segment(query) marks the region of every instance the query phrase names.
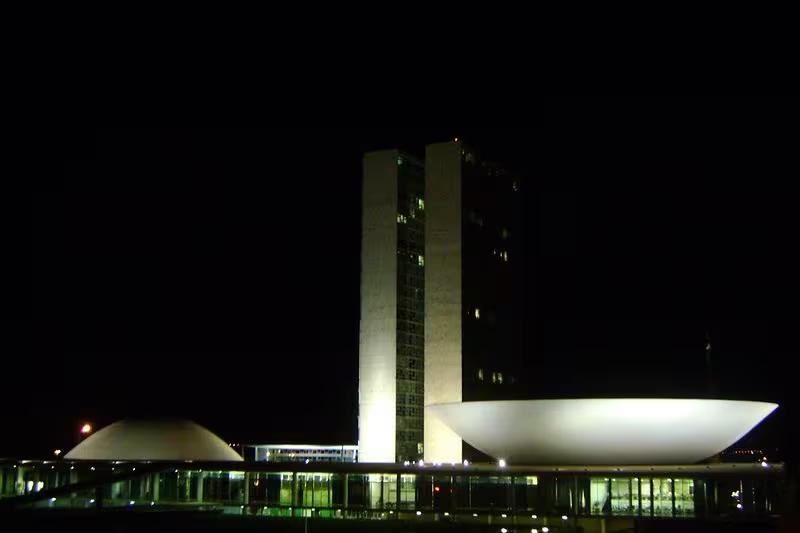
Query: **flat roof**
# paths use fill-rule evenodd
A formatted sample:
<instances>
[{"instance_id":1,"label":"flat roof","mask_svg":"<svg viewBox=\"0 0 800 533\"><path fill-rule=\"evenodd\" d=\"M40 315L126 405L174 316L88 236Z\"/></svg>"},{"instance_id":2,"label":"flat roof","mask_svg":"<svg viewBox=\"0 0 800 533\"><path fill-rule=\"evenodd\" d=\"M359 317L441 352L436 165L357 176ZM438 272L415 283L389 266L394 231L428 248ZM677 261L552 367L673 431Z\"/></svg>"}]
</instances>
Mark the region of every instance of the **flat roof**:
<instances>
[{"instance_id":1,"label":"flat roof","mask_svg":"<svg viewBox=\"0 0 800 533\"><path fill-rule=\"evenodd\" d=\"M272 472L345 473L364 474L375 473L463 475L550 475L555 474L630 477L675 476L709 477L718 476L781 477L785 475L784 463L768 463L767 468L758 463L720 463L680 465L510 465L501 468L495 463L445 464L439 465L427 464L423 466L413 463L408 465L393 463L285 462L241 461L157 461L19 460L3 459L0 464L43 465L107 466L112 465L146 465L154 470L174 468L195 470L199 469L241 472Z\"/></svg>"}]
</instances>

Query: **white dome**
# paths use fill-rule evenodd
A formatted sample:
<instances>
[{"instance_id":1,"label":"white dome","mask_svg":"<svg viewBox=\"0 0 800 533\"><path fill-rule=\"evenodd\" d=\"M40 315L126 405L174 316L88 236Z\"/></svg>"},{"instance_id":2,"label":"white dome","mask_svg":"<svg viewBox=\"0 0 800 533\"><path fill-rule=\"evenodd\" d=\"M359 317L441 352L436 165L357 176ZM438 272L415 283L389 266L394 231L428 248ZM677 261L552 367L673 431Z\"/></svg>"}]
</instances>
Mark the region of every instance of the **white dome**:
<instances>
[{"instance_id":1,"label":"white dome","mask_svg":"<svg viewBox=\"0 0 800 533\"><path fill-rule=\"evenodd\" d=\"M193 422L185 420L122 420L105 427L84 440L65 455L65 459L86 460L149 460L182 461L190 460L201 461L243 461L242 457L217 436L205 428Z\"/></svg>"},{"instance_id":2,"label":"white dome","mask_svg":"<svg viewBox=\"0 0 800 533\"><path fill-rule=\"evenodd\" d=\"M425 413L436 416L466 442L490 456L519 464L561 464L565 465L616 464L691 464L710 457L735 443L779 406L773 403L742 401L688 399L566 399L562 400L482 401L430 405Z\"/></svg>"}]
</instances>

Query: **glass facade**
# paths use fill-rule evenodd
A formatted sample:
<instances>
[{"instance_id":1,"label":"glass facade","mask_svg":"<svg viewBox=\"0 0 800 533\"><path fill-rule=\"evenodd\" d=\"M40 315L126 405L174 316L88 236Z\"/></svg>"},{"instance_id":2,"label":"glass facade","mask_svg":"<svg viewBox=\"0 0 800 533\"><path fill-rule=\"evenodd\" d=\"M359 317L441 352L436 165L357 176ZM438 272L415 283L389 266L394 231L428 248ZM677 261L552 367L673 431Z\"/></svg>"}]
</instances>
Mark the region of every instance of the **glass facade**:
<instances>
[{"instance_id":1,"label":"glass facade","mask_svg":"<svg viewBox=\"0 0 800 533\"><path fill-rule=\"evenodd\" d=\"M781 514L782 475L755 472L745 476L728 474L701 477L660 475L608 477L576 473L473 471L469 468L443 469L436 467L396 467L372 473L354 465L325 463L287 468L288 464L274 465L284 470L269 470L269 463L242 463L232 470L221 464L79 463L44 461L0 463L0 504L16 497L26 505L41 508L144 507L162 509L191 506L239 515L272 516L311 516L324 518L421 519L425 517L467 522L482 521L536 526L544 520L589 519L596 517L616 517L688 519L699 518L750 520Z\"/></svg>"},{"instance_id":2,"label":"glass facade","mask_svg":"<svg viewBox=\"0 0 800 533\"><path fill-rule=\"evenodd\" d=\"M398 202L397 295L397 306L396 431L396 459L401 462L406 460L415 461L423 456L424 347L424 275L425 229L424 188L424 172L423 165L411 157L401 156L398 160Z\"/></svg>"},{"instance_id":3,"label":"glass facade","mask_svg":"<svg viewBox=\"0 0 800 533\"><path fill-rule=\"evenodd\" d=\"M518 394L518 379L523 372L518 363L526 358L519 350L525 344L520 340L517 319L523 308L520 288L524 266L521 262L522 230L522 214L520 193L512 187L513 177L498 166L480 159L474 151L464 145L462 152L462 205L461 224L462 246L462 367L463 401L514 399ZM465 458L478 460L480 456L465 448Z\"/></svg>"}]
</instances>

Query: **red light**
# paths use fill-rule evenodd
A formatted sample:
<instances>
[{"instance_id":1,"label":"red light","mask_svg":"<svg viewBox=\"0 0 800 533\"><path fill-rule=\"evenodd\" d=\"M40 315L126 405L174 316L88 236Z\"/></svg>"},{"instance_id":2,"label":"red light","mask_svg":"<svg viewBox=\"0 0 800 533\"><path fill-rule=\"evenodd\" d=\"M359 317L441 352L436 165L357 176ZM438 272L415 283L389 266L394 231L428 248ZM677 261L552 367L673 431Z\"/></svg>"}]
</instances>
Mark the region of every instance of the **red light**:
<instances>
[{"instance_id":1,"label":"red light","mask_svg":"<svg viewBox=\"0 0 800 533\"><path fill-rule=\"evenodd\" d=\"M440 488L439 486L435 486L434 489L435 492L440 492Z\"/></svg>"}]
</instances>

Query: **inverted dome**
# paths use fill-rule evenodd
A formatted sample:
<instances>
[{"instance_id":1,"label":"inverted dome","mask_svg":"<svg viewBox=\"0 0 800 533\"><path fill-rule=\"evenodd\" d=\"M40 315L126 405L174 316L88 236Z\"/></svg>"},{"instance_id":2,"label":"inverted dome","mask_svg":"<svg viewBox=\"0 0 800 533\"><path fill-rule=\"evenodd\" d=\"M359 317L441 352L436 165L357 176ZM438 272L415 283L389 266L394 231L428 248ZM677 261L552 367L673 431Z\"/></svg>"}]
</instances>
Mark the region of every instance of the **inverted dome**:
<instances>
[{"instance_id":1,"label":"inverted dome","mask_svg":"<svg viewBox=\"0 0 800 533\"><path fill-rule=\"evenodd\" d=\"M65 459L84 460L150 460L183 461L189 460L204 461L243 461L242 457L212 432L193 422L185 420L122 420L105 427L83 441L65 455Z\"/></svg>"},{"instance_id":2,"label":"inverted dome","mask_svg":"<svg viewBox=\"0 0 800 533\"><path fill-rule=\"evenodd\" d=\"M427 407L427 413L437 417L469 444L490 456L521 464L691 464L710 457L735 443L779 406L773 403L744 401L681 399L570 399L566 400L484 401L437 404Z\"/></svg>"}]
</instances>

